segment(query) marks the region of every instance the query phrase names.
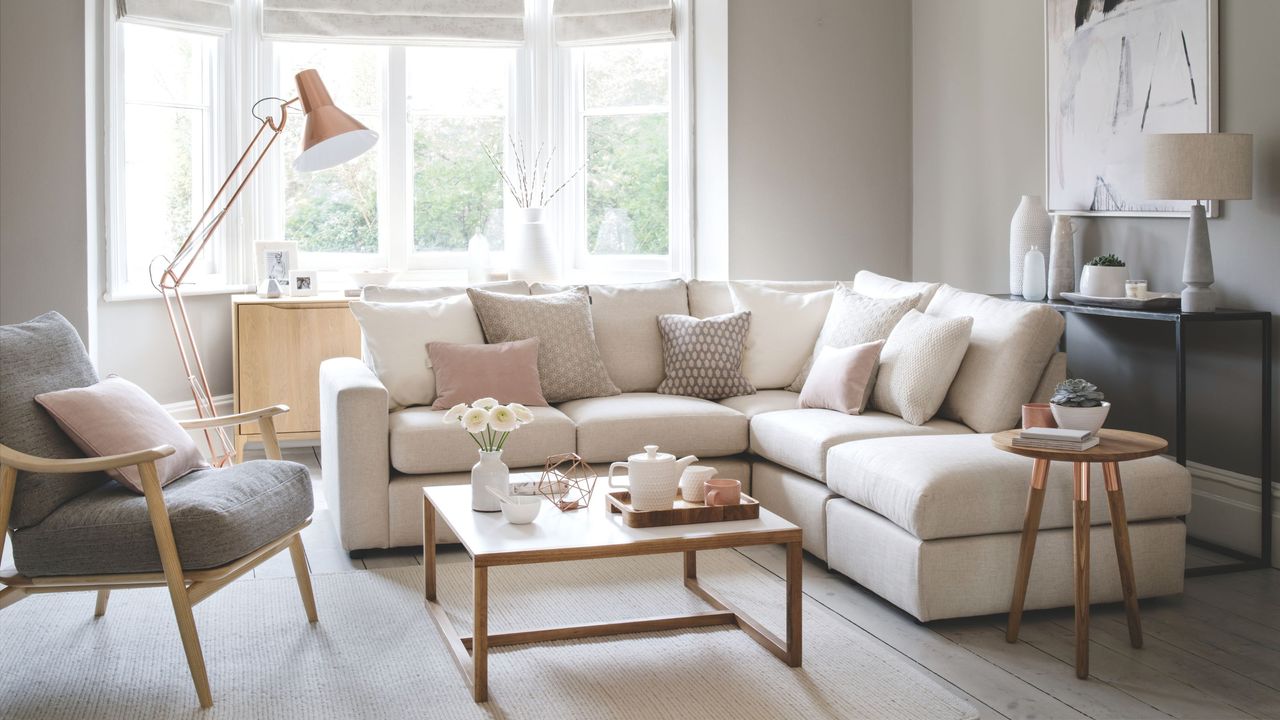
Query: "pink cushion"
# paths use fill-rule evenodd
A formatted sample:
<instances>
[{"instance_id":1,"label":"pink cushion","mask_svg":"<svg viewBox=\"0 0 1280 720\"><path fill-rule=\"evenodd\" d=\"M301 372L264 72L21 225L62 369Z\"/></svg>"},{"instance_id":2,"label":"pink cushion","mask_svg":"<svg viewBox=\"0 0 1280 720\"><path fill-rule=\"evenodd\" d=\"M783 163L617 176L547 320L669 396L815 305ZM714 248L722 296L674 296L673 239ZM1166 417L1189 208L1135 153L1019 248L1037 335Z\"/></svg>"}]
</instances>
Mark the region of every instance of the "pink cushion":
<instances>
[{"instance_id":1,"label":"pink cushion","mask_svg":"<svg viewBox=\"0 0 1280 720\"><path fill-rule=\"evenodd\" d=\"M799 404L801 408L825 408L853 415L859 414L864 410L869 399L872 382L885 341L877 340L844 348L825 347L818 355L800 393Z\"/></svg>"},{"instance_id":2,"label":"pink cushion","mask_svg":"<svg viewBox=\"0 0 1280 720\"><path fill-rule=\"evenodd\" d=\"M433 342L427 344L427 353L435 373L437 396L432 407L436 409L447 409L459 403L469 404L480 398L491 397L504 404L519 403L528 406L544 406L548 404L542 393L538 365L539 338L530 338L522 340L491 344L461 344Z\"/></svg>"},{"instance_id":3,"label":"pink cushion","mask_svg":"<svg viewBox=\"0 0 1280 720\"><path fill-rule=\"evenodd\" d=\"M34 399L47 410L61 428L87 456L98 457L134 452L162 445L172 445L176 453L155 462L159 482L163 486L195 470L209 467L189 434L146 392L129 381L114 376L90 386L38 394ZM136 492L142 493L141 476L135 465L106 472L116 481Z\"/></svg>"}]
</instances>

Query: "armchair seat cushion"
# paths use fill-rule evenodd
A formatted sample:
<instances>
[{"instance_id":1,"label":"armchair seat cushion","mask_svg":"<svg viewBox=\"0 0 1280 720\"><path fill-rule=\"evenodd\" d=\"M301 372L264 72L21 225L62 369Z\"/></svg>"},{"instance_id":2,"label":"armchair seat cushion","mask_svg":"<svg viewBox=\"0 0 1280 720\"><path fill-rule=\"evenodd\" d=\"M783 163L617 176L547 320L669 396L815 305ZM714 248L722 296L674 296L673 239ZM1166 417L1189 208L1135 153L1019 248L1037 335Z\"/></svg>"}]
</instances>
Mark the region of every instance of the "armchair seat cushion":
<instances>
[{"instance_id":1,"label":"armchair seat cushion","mask_svg":"<svg viewBox=\"0 0 1280 720\"><path fill-rule=\"evenodd\" d=\"M213 568L231 562L281 537L307 520L313 512L312 484L306 467L293 462L258 460L222 469L206 469L192 472L164 488L164 495L182 567L189 570ZM113 483L67 501L37 525L13 532L14 563L19 572L29 577L60 575L92 575L158 572L162 570L145 497Z\"/></svg>"}]
</instances>

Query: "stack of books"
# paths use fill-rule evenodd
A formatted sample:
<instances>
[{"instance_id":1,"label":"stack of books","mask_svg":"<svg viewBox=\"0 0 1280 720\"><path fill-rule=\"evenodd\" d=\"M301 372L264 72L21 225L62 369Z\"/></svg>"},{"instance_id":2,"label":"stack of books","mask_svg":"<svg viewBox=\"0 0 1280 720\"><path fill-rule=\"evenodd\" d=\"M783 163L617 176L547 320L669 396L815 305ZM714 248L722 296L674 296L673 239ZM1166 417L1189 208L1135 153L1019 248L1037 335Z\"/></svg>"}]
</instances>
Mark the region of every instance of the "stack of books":
<instances>
[{"instance_id":1,"label":"stack of books","mask_svg":"<svg viewBox=\"0 0 1280 720\"><path fill-rule=\"evenodd\" d=\"M1015 447L1038 449L1070 451L1083 451L1095 446L1099 443L1099 438L1090 431L1055 428L1028 428L1022 430L1019 436L1013 438L1012 443Z\"/></svg>"}]
</instances>

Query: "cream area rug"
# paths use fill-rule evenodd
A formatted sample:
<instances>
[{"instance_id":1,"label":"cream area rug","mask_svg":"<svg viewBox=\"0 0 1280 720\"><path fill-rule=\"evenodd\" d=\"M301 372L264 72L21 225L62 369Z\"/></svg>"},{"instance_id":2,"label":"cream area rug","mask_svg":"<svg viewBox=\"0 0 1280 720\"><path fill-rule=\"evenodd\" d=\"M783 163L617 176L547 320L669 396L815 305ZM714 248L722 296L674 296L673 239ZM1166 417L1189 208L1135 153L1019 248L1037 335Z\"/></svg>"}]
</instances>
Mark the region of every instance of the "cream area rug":
<instances>
[{"instance_id":1,"label":"cream area rug","mask_svg":"<svg viewBox=\"0 0 1280 720\"><path fill-rule=\"evenodd\" d=\"M314 576L320 622L309 626L292 579L241 579L195 608L215 704L210 711L200 711L164 588L114 592L105 618L93 619L93 594L36 595L0 612L0 718L369 718L634 718L638 720L713 718L976 718L974 708L928 679L894 651L807 597L804 603L804 667L791 669L732 626L497 648L490 652L490 702L476 705L423 606L420 566ZM668 555L490 569L491 632L709 610L682 585L680 556ZM699 574L704 583L778 632L784 628L784 583L734 551L700 552ZM461 632L470 632L470 563L452 562L440 566L440 596Z\"/></svg>"}]
</instances>

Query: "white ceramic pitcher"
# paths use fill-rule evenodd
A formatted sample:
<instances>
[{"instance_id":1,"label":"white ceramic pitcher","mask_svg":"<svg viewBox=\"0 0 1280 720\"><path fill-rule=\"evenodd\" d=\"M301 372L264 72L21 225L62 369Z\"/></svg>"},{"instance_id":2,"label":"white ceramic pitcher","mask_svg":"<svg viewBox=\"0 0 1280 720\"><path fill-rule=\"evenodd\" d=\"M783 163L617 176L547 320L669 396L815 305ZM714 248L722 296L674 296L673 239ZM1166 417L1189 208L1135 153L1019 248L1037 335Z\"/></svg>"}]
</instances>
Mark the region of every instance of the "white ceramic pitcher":
<instances>
[{"instance_id":1,"label":"white ceramic pitcher","mask_svg":"<svg viewBox=\"0 0 1280 720\"><path fill-rule=\"evenodd\" d=\"M658 453L658 445L645 445L643 453L631 455L626 462L615 462L610 465L608 477L610 487L630 489L632 507L638 511L668 510L673 507L677 489L684 469L696 461L696 457L692 455L677 459L671 453ZM628 470L628 486L615 483L614 472L619 466Z\"/></svg>"}]
</instances>

